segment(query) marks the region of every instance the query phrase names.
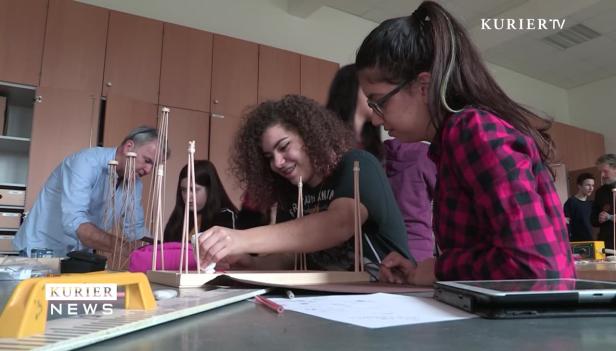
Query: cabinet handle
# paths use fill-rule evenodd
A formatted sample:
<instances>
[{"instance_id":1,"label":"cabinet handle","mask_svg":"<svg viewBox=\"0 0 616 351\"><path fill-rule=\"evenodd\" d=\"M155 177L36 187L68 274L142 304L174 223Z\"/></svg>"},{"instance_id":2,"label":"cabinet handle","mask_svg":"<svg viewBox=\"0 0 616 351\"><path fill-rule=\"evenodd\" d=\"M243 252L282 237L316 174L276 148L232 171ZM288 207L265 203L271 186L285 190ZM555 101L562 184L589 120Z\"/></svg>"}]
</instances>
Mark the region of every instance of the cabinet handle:
<instances>
[{"instance_id":1,"label":"cabinet handle","mask_svg":"<svg viewBox=\"0 0 616 351\"><path fill-rule=\"evenodd\" d=\"M34 99L34 102L37 103L39 103L43 101L43 97L39 95L40 96L36 96Z\"/></svg>"},{"instance_id":2,"label":"cabinet handle","mask_svg":"<svg viewBox=\"0 0 616 351\"><path fill-rule=\"evenodd\" d=\"M219 104L219 100L217 99L216 99L212 102L215 104Z\"/></svg>"},{"instance_id":3,"label":"cabinet handle","mask_svg":"<svg viewBox=\"0 0 616 351\"><path fill-rule=\"evenodd\" d=\"M219 118L221 119L225 118L224 115L215 113L211 113L211 117L215 118Z\"/></svg>"},{"instance_id":4,"label":"cabinet handle","mask_svg":"<svg viewBox=\"0 0 616 351\"><path fill-rule=\"evenodd\" d=\"M111 87L112 85L112 83L111 82L107 82L106 85L107 87Z\"/></svg>"}]
</instances>

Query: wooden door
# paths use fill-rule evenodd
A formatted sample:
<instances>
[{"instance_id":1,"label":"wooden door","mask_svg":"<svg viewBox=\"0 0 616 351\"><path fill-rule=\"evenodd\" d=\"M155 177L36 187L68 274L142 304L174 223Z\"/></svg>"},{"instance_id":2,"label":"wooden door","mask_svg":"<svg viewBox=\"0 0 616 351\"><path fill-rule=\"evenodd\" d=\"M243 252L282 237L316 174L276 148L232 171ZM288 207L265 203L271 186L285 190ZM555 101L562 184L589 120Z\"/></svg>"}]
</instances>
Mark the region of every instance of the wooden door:
<instances>
[{"instance_id":1,"label":"wooden door","mask_svg":"<svg viewBox=\"0 0 616 351\"><path fill-rule=\"evenodd\" d=\"M83 4L70 0L51 0L49 6L41 82L40 86L85 91L100 96L104 65L109 11L105 9Z\"/></svg>"},{"instance_id":2,"label":"wooden door","mask_svg":"<svg viewBox=\"0 0 616 351\"><path fill-rule=\"evenodd\" d=\"M207 32L171 24L165 22L164 31L159 103L164 106L177 107L201 111L210 111L210 104L211 72L212 66L212 34Z\"/></svg>"},{"instance_id":3,"label":"wooden door","mask_svg":"<svg viewBox=\"0 0 616 351\"><path fill-rule=\"evenodd\" d=\"M202 160L208 158L209 144L209 115L205 112L175 108L171 108L169 115L169 123L168 142L171 152L171 156L167 161L166 181L165 204L165 209L164 213L165 223L174 207L176 200L176 192L178 185L178 177L181 169L187 164L188 156L188 142L194 139L196 148L195 156L195 160Z\"/></svg>"},{"instance_id":4,"label":"wooden door","mask_svg":"<svg viewBox=\"0 0 616 351\"><path fill-rule=\"evenodd\" d=\"M258 70L258 45L241 40L214 34L212 81L209 159L213 162L217 169L224 187L234 204L239 205L241 193L234 178L229 174L228 165L229 150L234 140L235 134L240 124L242 114L249 108L255 106L257 102Z\"/></svg>"},{"instance_id":5,"label":"wooden door","mask_svg":"<svg viewBox=\"0 0 616 351\"><path fill-rule=\"evenodd\" d=\"M4 81L29 85L38 86L39 82L48 4L47 0L1 0L0 5L0 81Z\"/></svg>"},{"instance_id":6,"label":"wooden door","mask_svg":"<svg viewBox=\"0 0 616 351\"><path fill-rule=\"evenodd\" d=\"M302 55L301 58L301 74L300 91L302 95L309 97L324 105L326 102L330 85L339 67L337 63Z\"/></svg>"},{"instance_id":7,"label":"wooden door","mask_svg":"<svg viewBox=\"0 0 616 351\"><path fill-rule=\"evenodd\" d=\"M118 12L111 11L109 23L103 90L103 96L119 95L154 104L158 103L162 42L163 26L162 22Z\"/></svg>"},{"instance_id":8,"label":"wooden door","mask_svg":"<svg viewBox=\"0 0 616 351\"><path fill-rule=\"evenodd\" d=\"M98 121L99 97L87 92L43 87L36 90L41 101L35 104L33 120L31 145L30 145L29 168L27 184L26 209L30 209L43 184L56 166L67 156L84 148L96 145L96 141Z\"/></svg>"},{"instance_id":9,"label":"wooden door","mask_svg":"<svg viewBox=\"0 0 616 351\"><path fill-rule=\"evenodd\" d=\"M259 45L259 65L258 88L258 101L259 103L269 99L277 99L288 94L300 94L300 55L295 53L263 45Z\"/></svg>"}]
</instances>

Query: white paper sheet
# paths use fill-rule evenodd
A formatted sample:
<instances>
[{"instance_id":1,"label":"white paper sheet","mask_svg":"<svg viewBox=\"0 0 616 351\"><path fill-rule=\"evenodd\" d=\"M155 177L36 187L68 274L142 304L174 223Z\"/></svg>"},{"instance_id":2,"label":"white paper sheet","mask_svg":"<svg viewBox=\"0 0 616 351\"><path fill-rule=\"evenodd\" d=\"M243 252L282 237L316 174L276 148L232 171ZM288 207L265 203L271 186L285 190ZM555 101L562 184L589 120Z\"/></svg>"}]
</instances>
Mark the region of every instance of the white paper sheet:
<instances>
[{"instance_id":1,"label":"white paper sheet","mask_svg":"<svg viewBox=\"0 0 616 351\"><path fill-rule=\"evenodd\" d=\"M417 297L380 293L365 295L340 295L309 297L299 297L294 299L278 298L271 298L277 303L282 305L285 309L315 316L331 320L369 328L378 328L402 325L436 322L473 318L477 316L439 302L430 297Z\"/></svg>"}]
</instances>

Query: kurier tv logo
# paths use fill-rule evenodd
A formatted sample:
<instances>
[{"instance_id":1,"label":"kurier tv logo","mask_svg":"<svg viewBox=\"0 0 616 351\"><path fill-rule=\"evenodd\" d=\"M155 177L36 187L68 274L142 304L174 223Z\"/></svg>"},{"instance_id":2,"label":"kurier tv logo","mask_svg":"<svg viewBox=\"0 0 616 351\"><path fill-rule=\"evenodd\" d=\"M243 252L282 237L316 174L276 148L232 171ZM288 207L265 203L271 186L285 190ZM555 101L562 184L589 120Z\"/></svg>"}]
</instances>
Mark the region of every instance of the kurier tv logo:
<instances>
[{"instance_id":1,"label":"kurier tv logo","mask_svg":"<svg viewBox=\"0 0 616 351\"><path fill-rule=\"evenodd\" d=\"M105 301L117 301L117 284L106 284L86 283L82 284L70 283L56 283L54 284L46 284L45 289L46 300L50 302L50 311L51 315L75 315L84 314L88 315L95 314L100 310L104 316L112 314L113 304Z\"/></svg>"},{"instance_id":2,"label":"kurier tv logo","mask_svg":"<svg viewBox=\"0 0 616 351\"><path fill-rule=\"evenodd\" d=\"M562 30L565 24L565 19L532 18L481 18L481 30Z\"/></svg>"}]
</instances>

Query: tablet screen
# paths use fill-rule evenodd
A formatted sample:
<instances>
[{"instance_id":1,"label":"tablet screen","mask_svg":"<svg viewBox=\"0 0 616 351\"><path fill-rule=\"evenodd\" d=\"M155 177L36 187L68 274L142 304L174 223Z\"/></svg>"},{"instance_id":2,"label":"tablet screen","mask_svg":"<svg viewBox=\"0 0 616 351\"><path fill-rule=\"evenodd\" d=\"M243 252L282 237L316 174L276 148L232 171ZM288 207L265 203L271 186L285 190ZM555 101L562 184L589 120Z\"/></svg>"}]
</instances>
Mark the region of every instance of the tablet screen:
<instances>
[{"instance_id":1,"label":"tablet screen","mask_svg":"<svg viewBox=\"0 0 616 351\"><path fill-rule=\"evenodd\" d=\"M464 281L463 284L485 289L489 289L501 292L543 291L559 291L582 290L603 290L616 289L616 283L607 282L567 279L544 279L540 280L513 280L479 281Z\"/></svg>"}]
</instances>

